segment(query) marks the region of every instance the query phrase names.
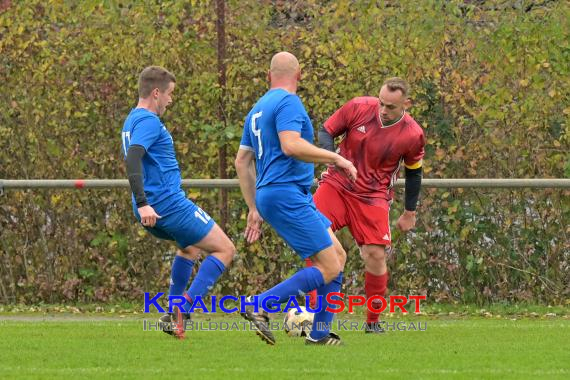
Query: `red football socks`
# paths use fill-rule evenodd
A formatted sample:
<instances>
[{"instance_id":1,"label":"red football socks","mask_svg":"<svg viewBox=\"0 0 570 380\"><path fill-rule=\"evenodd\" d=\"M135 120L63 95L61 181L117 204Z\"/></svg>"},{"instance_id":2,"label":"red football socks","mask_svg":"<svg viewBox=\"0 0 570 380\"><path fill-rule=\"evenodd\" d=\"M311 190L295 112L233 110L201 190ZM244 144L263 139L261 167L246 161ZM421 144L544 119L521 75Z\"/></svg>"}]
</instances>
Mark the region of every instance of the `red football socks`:
<instances>
[{"instance_id":1,"label":"red football socks","mask_svg":"<svg viewBox=\"0 0 570 380\"><path fill-rule=\"evenodd\" d=\"M366 298L368 299L371 297L376 295L381 296L385 296L389 276L387 272L382 275L376 275L366 272L365 275L365 286ZM367 323L377 323L379 319L379 313L375 313L367 310ZM374 306L378 308L381 306Z\"/></svg>"}]
</instances>

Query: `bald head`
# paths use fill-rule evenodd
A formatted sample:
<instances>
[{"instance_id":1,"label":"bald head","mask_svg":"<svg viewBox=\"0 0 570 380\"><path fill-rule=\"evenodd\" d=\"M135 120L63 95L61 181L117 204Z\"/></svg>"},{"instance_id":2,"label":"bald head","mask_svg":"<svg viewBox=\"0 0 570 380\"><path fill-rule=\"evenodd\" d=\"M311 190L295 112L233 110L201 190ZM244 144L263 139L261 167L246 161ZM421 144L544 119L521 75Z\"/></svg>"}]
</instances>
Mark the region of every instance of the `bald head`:
<instances>
[{"instance_id":1,"label":"bald head","mask_svg":"<svg viewBox=\"0 0 570 380\"><path fill-rule=\"evenodd\" d=\"M293 54L286 52L279 52L272 57L270 68L270 71L272 79L277 79L296 78L298 74L299 70L299 63L297 59Z\"/></svg>"}]
</instances>

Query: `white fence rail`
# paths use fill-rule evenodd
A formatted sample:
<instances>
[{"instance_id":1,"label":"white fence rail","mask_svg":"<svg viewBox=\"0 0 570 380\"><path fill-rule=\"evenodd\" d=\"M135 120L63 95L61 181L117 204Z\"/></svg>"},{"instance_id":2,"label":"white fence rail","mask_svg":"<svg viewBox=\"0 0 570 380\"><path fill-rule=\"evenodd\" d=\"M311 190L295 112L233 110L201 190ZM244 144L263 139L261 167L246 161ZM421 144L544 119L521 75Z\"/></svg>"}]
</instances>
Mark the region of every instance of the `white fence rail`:
<instances>
[{"instance_id":1,"label":"white fence rail","mask_svg":"<svg viewBox=\"0 0 570 380\"><path fill-rule=\"evenodd\" d=\"M422 187L431 188L570 188L570 179L490 179L486 178L472 179L432 179L424 178L422 181ZM25 189L81 189L88 188L92 189L129 188L128 180L124 179L54 179L50 180L40 179L28 179L22 180L0 179L0 192L4 190ZM183 179L182 186L188 188L238 188L239 184L237 179ZM405 185L405 180L399 179L396 184L396 187L401 187Z\"/></svg>"}]
</instances>

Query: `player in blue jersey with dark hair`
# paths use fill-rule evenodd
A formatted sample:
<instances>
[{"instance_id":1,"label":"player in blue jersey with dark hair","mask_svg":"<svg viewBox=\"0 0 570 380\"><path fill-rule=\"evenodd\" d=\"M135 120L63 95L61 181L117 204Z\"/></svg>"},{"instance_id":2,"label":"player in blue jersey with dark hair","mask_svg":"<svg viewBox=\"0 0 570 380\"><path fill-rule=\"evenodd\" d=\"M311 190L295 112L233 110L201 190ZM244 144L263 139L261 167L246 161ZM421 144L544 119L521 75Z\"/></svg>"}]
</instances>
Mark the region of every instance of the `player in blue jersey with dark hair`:
<instances>
[{"instance_id":1,"label":"player in blue jersey with dark hair","mask_svg":"<svg viewBox=\"0 0 570 380\"><path fill-rule=\"evenodd\" d=\"M341 341L338 335L329 331L327 326L332 322L333 314L324 310L328 307L325 297L328 293L341 291L342 271L346 258L346 253L330 228L331 222L316 209L310 190L314 176L314 163L333 164L355 181L357 172L352 163L335 153L313 146L313 127L301 100L296 94L300 73L299 64L295 56L287 52L281 52L273 56L268 76L272 87L258 101L246 117L242 139L235 163L241 189L249 210L245 234L248 243L259 239L261 222L265 219L301 258L312 258L314 266L302 269L291 277L258 296L258 305L262 305L263 300L271 296L278 298L277 304L286 302L289 298L309 291L314 287L322 298L322 309L315 315L312 333L306 338L306 344L340 345ZM258 335L269 344L275 344L275 339L268 326L268 315L262 312L257 313L249 306L242 315L256 325Z\"/></svg>"},{"instance_id":2,"label":"player in blue jersey with dark hair","mask_svg":"<svg viewBox=\"0 0 570 380\"><path fill-rule=\"evenodd\" d=\"M162 67L151 66L144 69L139 75L139 100L136 108L132 109L125 121L122 132L123 151L125 156L128 177L131 189L134 214L147 231L159 238L175 241L178 247L177 254L173 261L169 296L184 296L187 300L184 309L188 312L192 301L197 296L204 296L231 262L235 254L235 246L209 215L187 198L181 186L181 177L172 137L160 119L165 110L171 103L176 80L174 75ZM180 339L184 339L184 322L189 319L189 314L183 313L177 307L176 312L161 317L161 322L166 322L164 331ZM186 293L185 290L191 276L194 263L202 250L211 253L202 263L196 276ZM168 328L171 323L176 325L173 329Z\"/></svg>"}]
</instances>

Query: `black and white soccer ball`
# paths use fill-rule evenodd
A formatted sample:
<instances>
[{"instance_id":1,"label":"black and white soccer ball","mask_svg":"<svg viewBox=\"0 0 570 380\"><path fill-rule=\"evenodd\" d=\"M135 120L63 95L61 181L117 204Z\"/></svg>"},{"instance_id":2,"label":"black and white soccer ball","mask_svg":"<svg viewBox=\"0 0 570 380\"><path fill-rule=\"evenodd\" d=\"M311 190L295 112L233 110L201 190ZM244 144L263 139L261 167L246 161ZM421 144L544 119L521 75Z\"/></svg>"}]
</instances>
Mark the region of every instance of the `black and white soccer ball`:
<instances>
[{"instance_id":1,"label":"black and white soccer ball","mask_svg":"<svg viewBox=\"0 0 570 380\"><path fill-rule=\"evenodd\" d=\"M303 337L307 336L310 332L312 327L314 317L314 313L309 312L302 306L300 306L301 312L296 308L290 309L286 314L284 318L284 330L288 336L293 337Z\"/></svg>"}]
</instances>

